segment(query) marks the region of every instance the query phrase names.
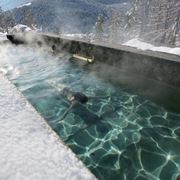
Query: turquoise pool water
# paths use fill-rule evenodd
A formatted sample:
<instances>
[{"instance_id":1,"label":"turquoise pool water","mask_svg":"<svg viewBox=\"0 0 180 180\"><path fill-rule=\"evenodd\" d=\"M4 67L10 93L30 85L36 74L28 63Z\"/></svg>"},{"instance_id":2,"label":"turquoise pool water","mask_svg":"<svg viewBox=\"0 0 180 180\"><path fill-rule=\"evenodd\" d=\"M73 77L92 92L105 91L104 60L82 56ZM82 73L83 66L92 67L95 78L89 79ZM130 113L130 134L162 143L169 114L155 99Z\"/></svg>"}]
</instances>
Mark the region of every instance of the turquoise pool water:
<instances>
[{"instance_id":1,"label":"turquoise pool water","mask_svg":"<svg viewBox=\"0 0 180 180\"><path fill-rule=\"evenodd\" d=\"M19 89L62 139L95 175L98 179L107 180L172 180L180 178L180 114L178 110L176 101L179 97L179 91L167 86L168 91L163 96L175 98L173 103L169 100L162 101L162 93L158 94L156 91L164 92L166 85L146 79L141 79L113 68L100 64L89 65L77 61L73 61L68 54L64 53L54 56L46 50L39 50L27 47L7 45L0 47L0 64L1 70ZM74 91L79 91L84 93L88 96L94 97L98 96L100 97L90 99L87 105L79 105L73 108L63 120L59 121L66 110L70 105L66 98L62 96L61 89L67 87ZM153 88L149 88L152 83ZM172 109L177 109L173 113ZM148 100L151 99L156 101Z\"/></svg>"}]
</instances>

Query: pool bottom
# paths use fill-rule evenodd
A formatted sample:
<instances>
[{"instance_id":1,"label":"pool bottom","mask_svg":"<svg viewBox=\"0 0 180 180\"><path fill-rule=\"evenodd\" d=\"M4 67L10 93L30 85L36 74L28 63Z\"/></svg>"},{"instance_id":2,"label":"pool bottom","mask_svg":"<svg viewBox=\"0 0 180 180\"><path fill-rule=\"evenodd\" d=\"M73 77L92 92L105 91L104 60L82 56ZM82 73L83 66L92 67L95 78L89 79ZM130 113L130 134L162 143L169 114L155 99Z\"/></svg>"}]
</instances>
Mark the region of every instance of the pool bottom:
<instances>
[{"instance_id":1,"label":"pool bottom","mask_svg":"<svg viewBox=\"0 0 180 180\"><path fill-rule=\"evenodd\" d=\"M63 121L59 121L59 120L64 112L70 105L66 99L55 89L52 90L48 85L39 87L39 93L37 89L34 91L39 94L43 94L42 90L50 88L54 96L48 100L40 98L42 102L35 103L34 105L43 115L57 133L63 140L98 178L99 179L159 179L174 179L179 174L179 155L178 153L180 149L180 127L180 116L176 114L167 111L153 103L137 95L131 94L122 89L117 88L107 83L97 82L96 76L92 74L85 75L83 71L83 75L78 78L76 76L76 82L74 82L69 79L68 83L76 83L70 87L75 90L82 89L87 94L93 96L104 96L104 98L91 99L86 106L81 105L74 107ZM64 79L56 80L54 84L62 86ZM69 75L70 77L75 69L74 64L72 70L67 70L71 73ZM96 85L96 87L89 86L90 82ZM81 86L82 78L83 76L83 87ZM31 94L35 96L31 88ZM59 110L58 107L64 107ZM167 171L170 167L171 171ZM60 105L60 100L62 104Z\"/></svg>"},{"instance_id":2,"label":"pool bottom","mask_svg":"<svg viewBox=\"0 0 180 180\"><path fill-rule=\"evenodd\" d=\"M142 97L122 86L117 86L101 78L87 69L87 65L82 66L69 60L69 56L65 54L60 57L55 57L45 52L34 52L32 48L12 47L1 54L0 56L8 57L8 61L3 64L3 68L7 70L7 75L10 80L14 82L19 89L42 115L61 138L77 155L91 171L95 174L98 179L106 180L115 179L134 179L138 180L147 179L160 179L165 180L178 179L180 170L180 115L166 111L165 109ZM62 115L70 105L65 97L63 97L61 92L49 85L51 82L60 88L64 87L68 87L74 91L80 91L89 96L104 96L101 98L93 98L85 105L79 105L73 108L68 114L64 120L60 121Z\"/></svg>"},{"instance_id":3,"label":"pool bottom","mask_svg":"<svg viewBox=\"0 0 180 180\"><path fill-rule=\"evenodd\" d=\"M78 112L70 113L67 118L56 126L55 130L79 157L92 171L99 179L159 179L174 179L179 173L179 156L178 152L180 151L179 140L180 140L179 135L180 131L179 124L179 116L159 110L155 105L148 102L142 102L142 100L138 100L138 96L130 97L126 94L120 98L111 99L111 105L107 104L101 105L96 104L97 114L102 110L100 118L97 118L95 123L89 124L89 122L85 123L77 115ZM116 107L112 106L112 100L116 105ZM118 107L117 102L121 102Z\"/></svg>"}]
</instances>

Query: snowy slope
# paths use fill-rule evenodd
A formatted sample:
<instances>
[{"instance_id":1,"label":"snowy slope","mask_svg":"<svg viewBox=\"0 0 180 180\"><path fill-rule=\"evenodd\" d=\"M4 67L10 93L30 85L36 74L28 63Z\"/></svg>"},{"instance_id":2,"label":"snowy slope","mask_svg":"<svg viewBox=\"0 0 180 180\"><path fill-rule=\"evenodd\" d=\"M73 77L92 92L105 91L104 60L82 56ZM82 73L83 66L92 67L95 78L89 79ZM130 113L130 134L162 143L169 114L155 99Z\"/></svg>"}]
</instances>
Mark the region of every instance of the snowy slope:
<instances>
[{"instance_id":1,"label":"snowy slope","mask_svg":"<svg viewBox=\"0 0 180 180\"><path fill-rule=\"evenodd\" d=\"M178 47L173 48L162 46L155 46L151 44L144 42L138 39L133 39L123 44L131 47L134 47L141 50L148 50L162 52L173 54L178 55L180 56L180 48Z\"/></svg>"},{"instance_id":2,"label":"snowy slope","mask_svg":"<svg viewBox=\"0 0 180 180\"><path fill-rule=\"evenodd\" d=\"M31 2L27 2L29 3L22 4L18 6L17 7L17 8L21 8L26 6L30 6L31 4Z\"/></svg>"},{"instance_id":3,"label":"snowy slope","mask_svg":"<svg viewBox=\"0 0 180 180\"><path fill-rule=\"evenodd\" d=\"M23 4L12 10L3 14L8 17L1 21L1 16L0 19L0 27L2 22L7 23L13 24L13 26L17 24L25 24L29 25L31 23L35 24L39 27L37 28L41 28L45 31L56 33L60 32L73 33L80 33L91 32L93 27L95 24L98 16L100 15L104 17L106 22L109 18L109 14L108 9L114 5L118 8L118 4L124 4L124 0L95 0L55 0L37 0L27 4ZM124 5L118 9L124 11ZM129 0L127 1L129 2L133 0Z\"/></svg>"}]
</instances>

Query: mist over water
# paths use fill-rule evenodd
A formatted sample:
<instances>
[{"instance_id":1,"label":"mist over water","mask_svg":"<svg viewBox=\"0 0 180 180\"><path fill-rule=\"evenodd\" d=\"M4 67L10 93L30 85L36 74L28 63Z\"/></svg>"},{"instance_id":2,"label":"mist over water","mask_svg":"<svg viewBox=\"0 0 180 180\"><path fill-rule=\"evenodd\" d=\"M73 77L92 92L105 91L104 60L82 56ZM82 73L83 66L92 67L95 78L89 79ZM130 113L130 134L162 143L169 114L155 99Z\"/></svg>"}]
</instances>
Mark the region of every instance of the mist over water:
<instances>
[{"instance_id":1,"label":"mist over water","mask_svg":"<svg viewBox=\"0 0 180 180\"><path fill-rule=\"evenodd\" d=\"M153 82L146 79L140 79L136 76L119 71L114 67L96 63L89 64L76 60L72 59L70 54L63 52L55 56L50 53L49 49L41 49L34 47L18 46L8 45L0 45L0 71L6 75L18 88L36 109L47 121L60 137L98 178L103 180L120 179L156 179L169 180L178 178L180 166L180 114L171 112L151 101L142 94L142 91L136 89L138 83L142 84L143 81ZM70 105L66 98L62 95L61 91L62 87L67 87L72 90L82 92L88 96L97 98L90 99L87 105L79 105L73 108L68 114L64 120L60 121L62 115ZM159 84L159 89L164 86Z\"/></svg>"}]
</instances>

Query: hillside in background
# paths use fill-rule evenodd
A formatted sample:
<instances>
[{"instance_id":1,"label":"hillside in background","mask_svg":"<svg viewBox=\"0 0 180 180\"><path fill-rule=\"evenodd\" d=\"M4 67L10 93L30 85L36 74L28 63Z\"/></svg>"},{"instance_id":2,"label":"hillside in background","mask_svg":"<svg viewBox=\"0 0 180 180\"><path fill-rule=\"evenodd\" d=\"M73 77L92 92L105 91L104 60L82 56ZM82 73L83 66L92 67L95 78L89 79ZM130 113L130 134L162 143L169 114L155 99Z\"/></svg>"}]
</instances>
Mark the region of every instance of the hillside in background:
<instances>
[{"instance_id":1,"label":"hillside in background","mask_svg":"<svg viewBox=\"0 0 180 180\"><path fill-rule=\"evenodd\" d=\"M122 43L134 38L138 38L144 41L157 45L176 46L180 46L180 1L178 0L127 0L50 0L36 0L27 6L23 6L6 11L0 14L0 27L5 30L17 24L23 24L40 29L41 31L59 34L64 33L81 33L85 34L96 33L101 33L106 34L106 40L118 43ZM98 23L99 16L100 18Z\"/></svg>"},{"instance_id":2,"label":"hillside in background","mask_svg":"<svg viewBox=\"0 0 180 180\"><path fill-rule=\"evenodd\" d=\"M178 0L134 0L134 2L133 6L129 12L127 13L128 17L128 21L127 28L131 35L132 34L136 34L142 39L149 42L153 43L170 45L180 45L180 1Z\"/></svg>"},{"instance_id":3,"label":"hillside in background","mask_svg":"<svg viewBox=\"0 0 180 180\"><path fill-rule=\"evenodd\" d=\"M72 33L86 33L91 31L96 22L98 16L103 16L104 22L108 20L109 16L108 10L108 6L118 2L120 4L124 3L124 0L120 1L121 0L90 0L92 1L84 0L50 0L52 1L46 0L36 0L31 3L31 5L22 7L7 11L0 15L0 26L5 29L13 26L17 24L24 24L28 25L35 24L39 28L43 29L45 31L57 33L61 32ZM129 4L124 5L128 6Z\"/></svg>"}]
</instances>

